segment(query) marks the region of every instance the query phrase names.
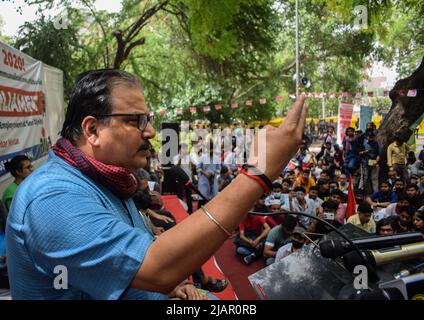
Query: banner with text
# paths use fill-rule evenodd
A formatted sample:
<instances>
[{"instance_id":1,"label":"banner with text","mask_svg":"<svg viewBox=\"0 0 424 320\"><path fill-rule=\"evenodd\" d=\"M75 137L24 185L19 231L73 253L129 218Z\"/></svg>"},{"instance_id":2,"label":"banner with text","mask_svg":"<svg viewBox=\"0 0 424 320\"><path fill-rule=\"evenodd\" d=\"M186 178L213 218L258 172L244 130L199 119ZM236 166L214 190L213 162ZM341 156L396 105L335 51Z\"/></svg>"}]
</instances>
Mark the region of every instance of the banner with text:
<instances>
[{"instance_id":1,"label":"banner with text","mask_svg":"<svg viewBox=\"0 0 424 320\"><path fill-rule=\"evenodd\" d=\"M353 103L351 102L344 101L340 101L339 105L338 114L338 121L337 138L337 142L339 145L343 141L345 134L346 127L347 128L351 126L351 122L353 111Z\"/></svg>"},{"instance_id":2,"label":"banner with text","mask_svg":"<svg viewBox=\"0 0 424 320\"><path fill-rule=\"evenodd\" d=\"M48 149L58 136L57 125L53 125L49 124L49 119L53 119L51 115L47 116L47 111L45 89L44 83L45 79L43 63L34 59L27 55L5 44L0 42L0 50L1 54L0 67L0 184L11 176L5 170L5 163L17 155L22 154L27 155L32 162L43 158L47 153ZM61 95L63 98L63 83L57 88L62 91ZM59 105L63 107L63 101L59 101ZM51 131L53 128L56 132Z\"/></svg>"}]
</instances>

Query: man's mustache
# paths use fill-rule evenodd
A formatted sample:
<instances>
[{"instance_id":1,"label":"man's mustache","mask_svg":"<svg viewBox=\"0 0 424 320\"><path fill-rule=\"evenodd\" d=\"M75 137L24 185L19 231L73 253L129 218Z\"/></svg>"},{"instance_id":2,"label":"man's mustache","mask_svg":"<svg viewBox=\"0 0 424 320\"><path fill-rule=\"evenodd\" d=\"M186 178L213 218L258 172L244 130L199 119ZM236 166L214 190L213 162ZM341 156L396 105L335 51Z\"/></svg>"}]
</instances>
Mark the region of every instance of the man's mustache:
<instances>
[{"instance_id":1,"label":"man's mustache","mask_svg":"<svg viewBox=\"0 0 424 320\"><path fill-rule=\"evenodd\" d=\"M146 141L145 141L140 145L139 150L140 151L147 151L151 149L151 144L148 140Z\"/></svg>"}]
</instances>

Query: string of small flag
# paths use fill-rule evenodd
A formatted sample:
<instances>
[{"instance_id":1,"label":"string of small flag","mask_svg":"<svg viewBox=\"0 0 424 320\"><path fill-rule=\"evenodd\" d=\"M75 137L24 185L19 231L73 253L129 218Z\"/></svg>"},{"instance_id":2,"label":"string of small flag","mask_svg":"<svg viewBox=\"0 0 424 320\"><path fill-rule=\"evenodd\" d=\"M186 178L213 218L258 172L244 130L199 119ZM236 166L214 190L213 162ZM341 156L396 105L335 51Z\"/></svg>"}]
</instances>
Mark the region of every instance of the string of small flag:
<instances>
[{"instance_id":1,"label":"string of small flag","mask_svg":"<svg viewBox=\"0 0 424 320\"><path fill-rule=\"evenodd\" d=\"M338 98L342 100L357 99L361 99L365 97L373 98L376 97L381 97L381 95L375 95L373 91L368 91L365 96L362 92L357 92L354 94L350 92L335 93L335 92L328 93L322 92L313 92L306 93L308 98L320 99L325 98L333 99ZM399 89L393 91L397 92L400 96L413 97L417 97L419 91L423 91L424 89ZM211 105L206 105L202 107L196 106L192 106L188 108L191 114L196 114L198 110L202 110L205 112L209 112L213 109ZM244 106L251 107L255 104L253 99L249 99L244 102ZM229 105L231 109L237 109L242 106L237 102L233 102ZM265 98L259 98L259 105L266 105L269 100ZM221 104L215 104L213 108L217 111L222 110L224 106ZM279 95L275 99L278 104L284 100L284 96ZM183 114L184 110L183 108L176 108L175 111L177 115ZM162 116L168 111L164 108L160 108L159 111ZM390 92L386 89L383 93L383 97L388 97ZM295 94L289 93L288 97L292 99L296 98Z\"/></svg>"}]
</instances>

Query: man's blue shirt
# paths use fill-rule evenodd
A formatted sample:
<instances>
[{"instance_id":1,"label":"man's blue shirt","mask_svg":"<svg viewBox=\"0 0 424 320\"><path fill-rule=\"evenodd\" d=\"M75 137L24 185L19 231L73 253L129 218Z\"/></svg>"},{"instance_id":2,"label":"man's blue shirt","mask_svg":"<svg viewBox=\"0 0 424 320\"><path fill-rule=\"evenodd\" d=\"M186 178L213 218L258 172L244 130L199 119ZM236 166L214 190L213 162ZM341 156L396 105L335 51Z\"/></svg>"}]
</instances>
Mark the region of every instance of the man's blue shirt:
<instances>
[{"instance_id":1,"label":"man's blue shirt","mask_svg":"<svg viewBox=\"0 0 424 320\"><path fill-rule=\"evenodd\" d=\"M145 255L154 238L150 231L144 224L132 200L123 202L104 187L96 183L77 169L71 166L51 152L48 160L22 183L14 197L7 221L6 236L8 267L12 298L17 299L168 299L166 295L133 289L128 289L143 261ZM55 278L64 276L64 272L59 272L65 266L67 271L68 290L55 289Z\"/></svg>"}]
</instances>

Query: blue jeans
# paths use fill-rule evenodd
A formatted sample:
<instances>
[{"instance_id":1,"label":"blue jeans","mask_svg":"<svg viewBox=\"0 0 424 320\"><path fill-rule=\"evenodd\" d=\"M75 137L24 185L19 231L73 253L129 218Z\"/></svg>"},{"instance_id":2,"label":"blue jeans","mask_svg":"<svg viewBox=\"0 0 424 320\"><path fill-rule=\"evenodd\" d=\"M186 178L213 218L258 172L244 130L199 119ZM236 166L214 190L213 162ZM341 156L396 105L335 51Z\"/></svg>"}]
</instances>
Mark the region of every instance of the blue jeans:
<instances>
[{"instance_id":1,"label":"blue jeans","mask_svg":"<svg viewBox=\"0 0 424 320\"><path fill-rule=\"evenodd\" d=\"M237 245L236 253L244 257L253 253L255 253L258 257L262 255L263 250L266 239L264 237L260 242L261 245L259 249L256 249L252 247L248 246L244 244L240 237L240 235L236 235L238 236L232 241ZM259 236L252 233L248 232L244 234L248 239L254 240Z\"/></svg>"}]
</instances>

